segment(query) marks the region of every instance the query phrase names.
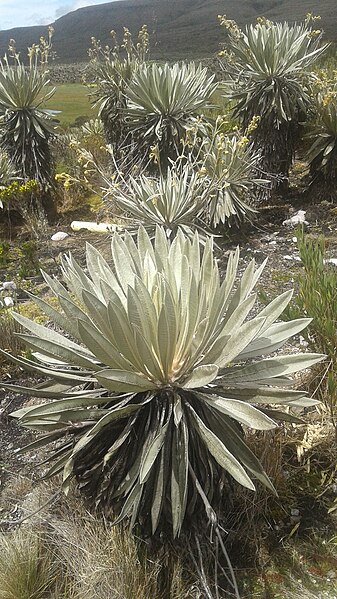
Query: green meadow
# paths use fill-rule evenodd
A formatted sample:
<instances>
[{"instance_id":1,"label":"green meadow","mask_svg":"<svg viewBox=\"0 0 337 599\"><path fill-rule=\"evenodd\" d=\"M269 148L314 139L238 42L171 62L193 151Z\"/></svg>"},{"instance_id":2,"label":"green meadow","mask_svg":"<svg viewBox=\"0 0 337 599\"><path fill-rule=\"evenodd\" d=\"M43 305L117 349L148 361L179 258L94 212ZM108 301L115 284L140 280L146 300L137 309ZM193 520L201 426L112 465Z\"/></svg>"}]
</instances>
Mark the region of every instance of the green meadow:
<instances>
[{"instance_id":1,"label":"green meadow","mask_svg":"<svg viewBox=\"0 0 337 599\"><path fill-rule=\"evenodd\" d=\"M65 126L73 124L78 116L86 116L93 118L97 115L97 110L92 108L92 104L89 96L90 94L90 89L83 85L78 83L72 83L70 84L59 84L55 86L55 94L50 99L47 104L47 107L54 110L58 110L61 112L55 116L60 122L61 125Z\"/></svg>"}]
</instances>

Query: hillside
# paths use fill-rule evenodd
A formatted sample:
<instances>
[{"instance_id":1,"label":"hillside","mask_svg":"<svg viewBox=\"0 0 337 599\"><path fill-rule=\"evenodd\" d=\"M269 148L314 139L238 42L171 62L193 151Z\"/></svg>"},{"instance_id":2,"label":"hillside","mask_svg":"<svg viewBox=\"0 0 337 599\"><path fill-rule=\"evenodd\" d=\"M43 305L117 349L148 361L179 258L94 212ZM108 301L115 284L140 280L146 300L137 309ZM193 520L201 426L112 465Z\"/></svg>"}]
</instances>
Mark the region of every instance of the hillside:
<instances>
[{"instance_id":1,"label":"hillside","mask_svg":"<svg viewBox=\"0 0 337 599\"><path fill-rule=\"evenodd\" d=\"M125 25L133 32L138 31L143 24L147 24L151 35L151 57L172 59L208 56L217 51L224 38L223 32L217 21L217 14L225 14L230 18L235 20L242 26L247 23L255 21L256 17L263 15L273 20L302 20L306 13L320 14L322 18L321 24L330 40L336 38L337 28L336 0L252 0L123 0L79 9L55 20L54 48L61 63L72 63L86 60L91 36L95 36L105 44L110 42L109 32L112 28L120 32ZM0 32L0 57L6 52L9 39L14 38L17 43L17 48L24 54L27 47L38 40L40 36L46 34L46 26L16 28Z\"/></svg>"}]
</instances>

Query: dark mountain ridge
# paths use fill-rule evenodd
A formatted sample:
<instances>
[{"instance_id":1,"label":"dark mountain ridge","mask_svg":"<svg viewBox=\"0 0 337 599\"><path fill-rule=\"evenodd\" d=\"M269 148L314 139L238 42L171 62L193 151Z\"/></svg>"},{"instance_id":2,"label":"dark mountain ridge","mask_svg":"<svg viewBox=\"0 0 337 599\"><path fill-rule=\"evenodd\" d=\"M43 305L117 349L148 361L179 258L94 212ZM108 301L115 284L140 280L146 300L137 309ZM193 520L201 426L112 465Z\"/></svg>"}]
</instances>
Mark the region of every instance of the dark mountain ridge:
<instances>
[{"instance_id":1,"label":"dark mountain ridge","mask_svg":"<svg viewBox=\"0 0 337 599\"><path fill-rule=\"evenodd\" d=\"M220 14L226 14L228 18L233 19L241 26L255 21L258 16L264 16L276 21L302 21L308 12L321 15L318 26L323 28L328 39L337 39L337 13L336 0L259 0L122 0L115 2L81 8L57 19L53 24L55 30L53 45L60 63L70 63L86 61L88 57L87 53L92 35L105 45L110 43L110 30L114 29L120 34L125 25L135 34L143 24L147 24L150 34L151 58L159 58L176 59L209 56L217 52L225 37L216 17ZM26 48L39 40L41 35L46 35L47 26L33 26L0 31L0 57L6 52L10 38L14 38L23 57L26 53Z\"/></svg>"}]
</instances>

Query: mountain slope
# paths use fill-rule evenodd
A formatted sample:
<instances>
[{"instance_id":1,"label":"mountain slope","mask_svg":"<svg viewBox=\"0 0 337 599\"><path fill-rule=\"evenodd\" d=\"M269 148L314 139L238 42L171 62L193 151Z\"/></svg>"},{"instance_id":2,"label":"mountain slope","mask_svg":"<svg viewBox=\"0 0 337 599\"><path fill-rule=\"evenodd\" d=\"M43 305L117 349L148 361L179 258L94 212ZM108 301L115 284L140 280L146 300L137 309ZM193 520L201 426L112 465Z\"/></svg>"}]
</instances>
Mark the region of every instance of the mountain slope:
<instances>
[{"instance_id":1,"label":"mountain slope","mask_svg":"<svg viewBox=\"0 0 337 599\"><path fill-rule=\"evenodd\" d=\"M54 49L56 50L59 62L69 63L87 60L87 51L90 45L90 38L93 36L101 40L103 44L108 44L110 40L109 32L112 28L120 33L125 25L134 33L145 23L149 27L151 46L151 57L172 59L208 56L217 51L224 38L224 33L217 21L217 14L224 14L238 22L240 26L255 21L256 17L263 15L273 20L302 20L307 12L321 15L322 19L319 25L323 27L328 38L335 39L337 34L337 17L336 0L252 0L124 0L117 2L113 2L79 9L55 20ZM0 57L6 52L9 39L14 38L21 53L25 55L27 47L38 40L41 35L46 35L46 27L18 28L0 32Z\"/></svg>"}]
</instances>

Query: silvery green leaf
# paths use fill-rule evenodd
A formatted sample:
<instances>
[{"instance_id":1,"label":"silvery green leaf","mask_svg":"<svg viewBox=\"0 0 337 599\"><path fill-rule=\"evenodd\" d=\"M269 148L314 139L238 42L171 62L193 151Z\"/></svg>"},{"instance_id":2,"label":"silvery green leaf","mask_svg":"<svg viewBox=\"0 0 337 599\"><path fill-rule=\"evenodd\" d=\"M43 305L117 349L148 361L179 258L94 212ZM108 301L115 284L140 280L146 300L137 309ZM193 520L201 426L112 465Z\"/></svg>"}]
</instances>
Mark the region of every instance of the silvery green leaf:
<instances>
[{"instance_id":1,"label":"silvery green leaf","mask_svg":"<svg viewBox=\"0 0 337 599\"><path fill-rule=\"evenodd\" d=\"M47 302L40 298L26 291L27 294L36 304L48 317L50 319L59 326L59 327L68 332L75 338L77 338L77 329L75 324L71 320L54 308Z\"/></svg>"},{"instance_id":2,"label":"silvery green leaf","mask_svg":"<svg viewBox=\"0 0 337 599\"><path fill-rule=\"evenodd\" d=\"M83 414L84 418L88 413L84 408L91 407L109 402L111 398L104 397L88 396L76 396L66 399L59 399L56 401L36 406L32 406L24 407L10 414L12 416L18 418L23 419L27 416L41 416L44 414L52 414L66 409L83 408Z\"/></svg>"},{"instance_id":3,"label":"silvery green leaf","mask_svg":"<svg viewBox=\"0 0 337 599\"><path fill-rule=\"evenodd\" d=\"M235 358L240 355L241 351L251 343L259 333L264 322L264 318L258 317L243 324L238 329L234 328L232 334L224 346L220 355L216 362L219 368L222 369Z\"/></svg>"},{"instance_id":4,"label":"silvery green leaf","mask_svg":"<svg viewBox=\"0 0 337 599\"><path fill-rule=\"evenodd\" d=\"M40 352L44 356L51 356L50 364L55 363L56 367L60 364L61 365L73 364L80 367L95 370L100 367L98 360L89 358L84 354L69 347L64 346L59 342L53 340L46 335L46 338L20 333L19 336L29 347ZM53 360L54 356L58 357L56 361Z\"/></svg>"},{"instance_id":5,"label":"silvery green leaf","mask_svg":"<svg viewBox=\"0 0 337 599\"><path fill-rule=\"evenodd\" d=\"M260 336L256 339L252 341L240 355L238 359L247 359L274 352L275 350L279 348L291 337L297 334L311 323L311 319L304 318L291 321L276 323L265 330L265 324L260 332Z\"/></svg>"},{"instance_id":6,"label":"silvery green leaf","mask_svg":"<svg viewBox=\"0 0 337 599\"><path fill-rule=\"evenodd\" d=\"M267 417L258 409L245 402L234 399L231 399L223 397L214 397L202 394L198 395L211 407L250 427L260 430L269 430L274 429L277 425L272 419Z\"/></svg>"},{"instance_id":7,"label":"silvery green leaf","mask_svg":"<svg viewBox=\"0 0 337 599\"><path fill-rule=\"evenodd\" d=\"M224 384L229 385L235 381L239 383L245 383L270 379L272 385L273 378L278 377L286 376L295 372L306 369L323 360L325 356L318 354L308 354L294 354L265 359L248 366L227 369L222 380Z\"/></svg>"},{"instance_id":8,"label":"silvery green leaf","mask_svg":"<svg viewBox=\"0 0 337 599\"><path fill-rule=\"evenodd\" d=\"M183 381L182 387L187 389L191 389L205 386L212 382L216 377L218 373L218 367L214 364L209 364L194 368L193 372Z\"/></svg>"},{"instance_id":9,"label":"silvery green leaf","mask_svg":"<svg viewBox=\"0 0 337 599\"><path fill-rule=\"evenodd\" d=\"M135 347L135 342L131 324L128 319L125 309L121 308L115 303L110 301L108 304L108 320L116 340L116 347L125 359L132 364L134 369L141 371L144 367L141 357L138 354Z\"/></svg>"},{"instance_id":10,"label":"silvery green leaf","mask_svg":"<svg viewBox=\"0 0 337 599\"><path fill-rule=\"evenodd\" d=\"M211 393L225 397L236 399L251 403L264 404L295 405L303 400L303 406L308 400L306 391L298 391L267 386L263 387L258 385L247 385L243 384L238 384L237 387L220 387L214 386L210 391ZM310 400L309 406L310 405L313 400Z\"/></svg>"},{"instance_id":11,"label":"silvery green leaf","mask_svg":"<svg viewBox=\"0 0 337 599\"><path fill-rule=\"evenodd\" d=\"M78 320L78 328L81 339L96 357L104 364L108 366L127 369L132 368L132 364L122 356L113 344L109 342L99 330L91 324L81 320Z\"/></svg>"},{"instance_id":12,"label":"silvery green leaf","mask_svg":"<svg viewBox=\"0 0 337 599\"><path fill-rule=\"evenodd\" d=\"M13 312L13 316L17 322L27 329L32 333L37 336L48 341L54 342L56 344L60 344L65 347L71 349L80 353L84 356L91 357L90 352L85 348L70 340L66 337L48 328L38 324L31 320L17 313Z\"/></svg>"},{"instance_id":13,"label":"silvery green leaf","mask_svg":"<svg viewBox=\"0 0 337 599\"><path fill-rule=\"evenodd\" d=\"M99 287L100 281L105 280L109 284L111 284L111 280L113 277L113 273L111 269L106 261L98 250L89 243L86 243L86 260L89 273L91 278L95 284L96 287Z\"/></svg>"},{"instance_id":14,"label":"silvery green leaf","mask_svg":"<svg viewBox=\"0 0 337 599\"><path fill-rule=\"evenodd\" d=\"M146 377L143 375L130 371L114 369L105 369L96 373L97 380L106 388L115 392L139 392L156 389L156 385Z\"/></svg>"},{"instance_id":15,"label":"silvery green leaf","mask_svg":"<svg viewBox=\"0 0 337 599\"><path fill-rule=\"evenodd\" d=\"M101 393L99 390L81 390L71 393L70 391L68 394L69 385L66 386L58 391L48 390L48 388L28 387L23 386L19 385L11 384L0 383L0 387L7 390L19 393L30 396L51 399L72 398L76 399L82 397L86 398L87 396L91 396L92 398L99 397Z\"/></svg>"},{"instance_id":16,"label":"silvery green leaf","mask_svg":"<svg viewBox=\"0 0 337 599\"><path fill-rule=\"evenodd\" d=\"M293 295L293 290L289 290L273 299L268 305L259 312L259 317L265 317L265 323L260 333L262 333L279 318L282 313L286 307L289 303Z\"/></svg>"},{"instance_id":17,"label":"silvery green leaf","mask_svg":"<svg viewBox=\"0 0 337 599\"><path fill-rule=\"evenodd\" d=\"M18 358L5 351L0 349L0 353L6 356L11 361L29 371L37 372L44 375L53 376L56 380L66 382L73 385L80 384L87 382L92 382L95 380L90 372L86 372L78 369L76 371L56 369L46 367L42 367L35 362L24 358Z\"/></svg>"}]
</instances>

